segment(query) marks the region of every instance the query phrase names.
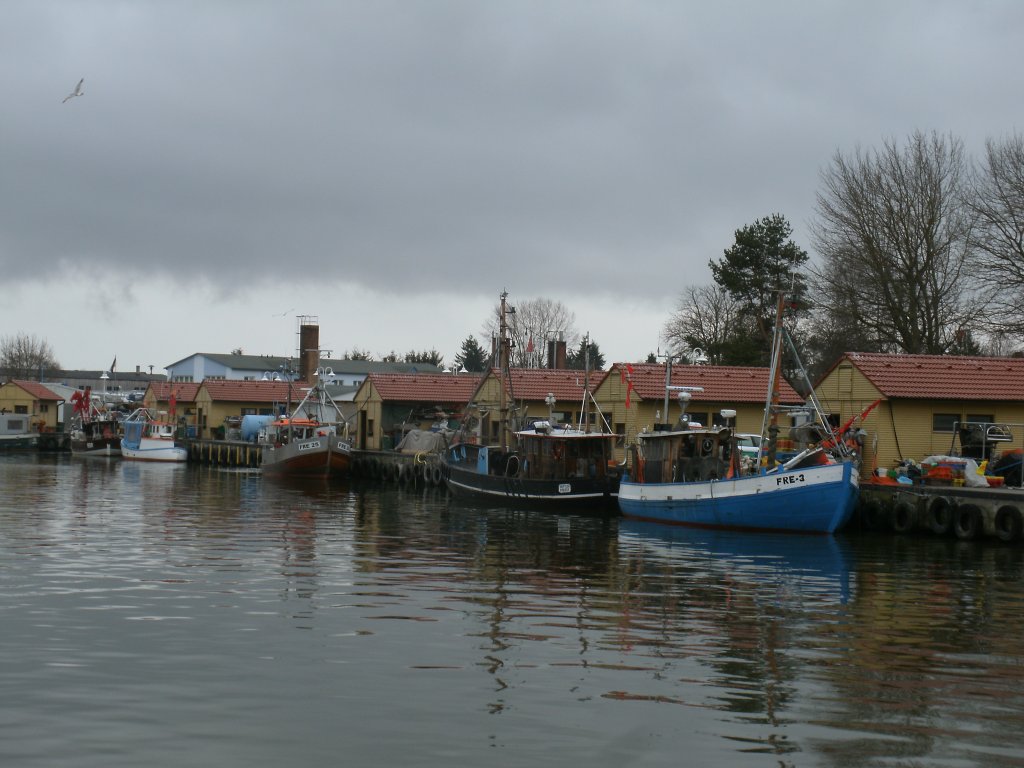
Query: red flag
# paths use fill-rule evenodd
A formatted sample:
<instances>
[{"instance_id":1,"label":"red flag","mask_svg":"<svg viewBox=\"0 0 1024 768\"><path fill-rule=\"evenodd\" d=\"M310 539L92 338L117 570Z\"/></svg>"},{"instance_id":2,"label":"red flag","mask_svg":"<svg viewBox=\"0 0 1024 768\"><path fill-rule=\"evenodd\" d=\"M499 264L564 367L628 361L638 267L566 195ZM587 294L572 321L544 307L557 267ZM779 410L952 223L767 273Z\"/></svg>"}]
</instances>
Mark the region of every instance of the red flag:
<instances>
[{"instance_id":1,"label":"red flag","mask_svg":"<svg viewBox=\"0 0 1024 768\"><path fill-rule=\"evenodd\" d=\"M170 418L174 419L176 412L176 395L173 388L170 393L169 400L169 410Z\"/></svg>"},{"instance_id":2,"label":"red flag","mask_svg":"<svg viewBox=\"0 0 1024 768\"><path fill-rule=\"evenodd\" d=\"M628 362L625 367L626 373L624 377L627 383L625 402L625 406L628 410L631 404L631 393L634 387L632 380L633 368Z\"/></svg>"},{"instance_id":3,"label":"red flag","mask_svg":"<svg viewBox=\"0 0 1024 768\"><path fill-rule=\"evenodd\" d=\"M529 339L526 351L528 354L534 352L534 342L532 336Z\"/></svg>"}]
</instances>

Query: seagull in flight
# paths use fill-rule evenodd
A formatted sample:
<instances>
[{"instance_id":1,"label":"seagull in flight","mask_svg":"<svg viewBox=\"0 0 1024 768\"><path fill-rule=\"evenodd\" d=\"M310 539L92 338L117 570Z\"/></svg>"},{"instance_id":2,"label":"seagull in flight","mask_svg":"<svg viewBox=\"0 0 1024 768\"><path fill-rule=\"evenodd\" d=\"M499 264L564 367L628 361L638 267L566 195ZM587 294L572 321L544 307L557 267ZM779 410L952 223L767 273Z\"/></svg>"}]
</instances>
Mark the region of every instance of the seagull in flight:
<instances>
[{"instance_id":1,"label":"seagull in flight","mask_svg":"<svg viewBox=\"0 0 1024 768\"><path fill-rule=\"evenodd\" d=\"M63 99L62 103L65 103L69 100L74 97L83 95L81 88L85 78L81 78L75 87L74 91L67 96Z\"/></svg>"}]
</instances>

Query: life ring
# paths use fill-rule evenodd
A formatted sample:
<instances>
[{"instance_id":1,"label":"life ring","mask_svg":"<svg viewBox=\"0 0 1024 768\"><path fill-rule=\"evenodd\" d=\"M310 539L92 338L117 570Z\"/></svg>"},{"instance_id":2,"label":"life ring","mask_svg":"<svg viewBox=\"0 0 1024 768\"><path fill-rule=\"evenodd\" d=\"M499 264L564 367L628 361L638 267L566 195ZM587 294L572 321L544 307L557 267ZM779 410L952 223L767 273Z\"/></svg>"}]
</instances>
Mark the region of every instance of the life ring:
<instances>
[{"instance_id":1,"label":"life ring","mask_svg":"<svg viewBox=\"0 0 1024 768\"><path fill-rule=\"evenodd\" d=\"M908 533L914 528L916 521L916 507L909 502L904 500L896 503L893 509L891 517L891 522L893 530L898 533Z\"/></svg>"},{"instance_id":2,"label":"life ring","mask_svg":"<svg viewBox=\"0 0 1024 768\"><path fill-rule=\"evenodd\" d=\"M928 525L931 531L938 535L947 535L952 531L956 514L955 504L948 498L939 496L934 498L929 504L928 511Z\"/></svg>"},{"instance_id":3,"label":"life ring","mask_svg":"<svg viewBox=\"0 0 1024 768\"><path fill-rule=\"evenodd\" d=\"M1024 524L1021 513L1016 507L1008 505L999 508L996 513L994 521L995 532L999 539L1005 542L1012 542L1016 541L1020 538Z\"/></svg>"},{"instance_id":4,"label":"life ring","mask_svg":"<svg viewBox=\"0 0 1024 768\"><path fill-rule=\"evenodd\" d=\"M701 455L706 457L711 455L713 448L714 443L711 438L704 438L701 444Z\"/></svg>"},{"instance_id":5,"label":"life ring","mask_svg":"<svg viewBox=\"0 0 1024 768\"><path fill-rule=\"evenodd\" d=\"M520 461L518 455L513 454L508 457L505 469L505 473L506 477L513 477L518 474L520 467Z\"/></svg>"},{"instance_id":6,"label":"life ring","mask_svg":"<svg viewBox=\"0 0 1024 768\"><path fill-rule=\"evenodd\" d=\"M875 531L883 529L887 525L888 519L888 511L881 501L872 497L861 499L859 511L861 523L864 528L868 530Z\"/></svg>"},{"instance_id":7,"label":"life ring","mask_svg":"<svg viewBox=\"0 0 1024 768\"><path fill-rule=\"evenodd\" d=\"M963 540L972 540L977 538L981 535L983 528L983 524L981 510L976 506L972 504L965 504L958 507L955 519L954 529L957 537Z\"/></svg>"}]
</instances>

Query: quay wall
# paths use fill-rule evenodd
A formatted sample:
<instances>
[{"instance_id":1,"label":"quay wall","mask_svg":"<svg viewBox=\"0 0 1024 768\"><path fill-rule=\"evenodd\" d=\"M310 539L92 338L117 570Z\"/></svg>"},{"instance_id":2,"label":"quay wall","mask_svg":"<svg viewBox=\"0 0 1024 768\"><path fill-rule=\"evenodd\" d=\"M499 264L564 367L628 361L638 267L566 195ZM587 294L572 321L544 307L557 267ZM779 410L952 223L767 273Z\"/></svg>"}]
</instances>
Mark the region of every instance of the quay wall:
<instances>
[{"instance_id":1,"label":"quay wall","mask_svg":"<svg viewBox=\"0 0 1024 768\"><path fill-rule=\"evenodd\" d=\"M993 537L1008 543L1020 543L1024 526L1024 488L980 488L961 486L897 485L866 483L862 485L857 517L854 524L866 530L889 531L902 535L921 534L952 536L965 540Z\"/></svg>"}]
</instances>

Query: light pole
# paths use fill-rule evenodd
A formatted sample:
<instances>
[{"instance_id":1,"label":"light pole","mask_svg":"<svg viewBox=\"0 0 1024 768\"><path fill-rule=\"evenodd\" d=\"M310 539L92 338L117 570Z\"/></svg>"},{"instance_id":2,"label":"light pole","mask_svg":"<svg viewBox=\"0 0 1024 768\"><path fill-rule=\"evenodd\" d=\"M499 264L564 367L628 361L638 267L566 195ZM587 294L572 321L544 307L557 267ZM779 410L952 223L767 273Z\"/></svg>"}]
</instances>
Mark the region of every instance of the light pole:
<instances>
[{"instance_id":1,"label":"light pole","mask_svg":"<svg viewBox=\"0 0 1024 768\"><path fill-rule=\"evenodd\" d=\"M554 425L553 420L553 408L556 402L556 399L552 392L548 392L544 400L548 407L549 411L549 423L552 427Z\"/></svg>"}]
</instances>

